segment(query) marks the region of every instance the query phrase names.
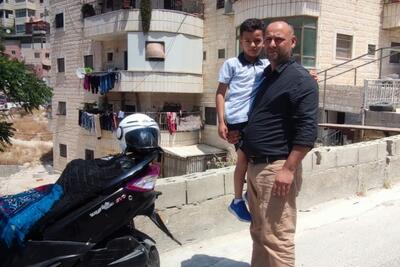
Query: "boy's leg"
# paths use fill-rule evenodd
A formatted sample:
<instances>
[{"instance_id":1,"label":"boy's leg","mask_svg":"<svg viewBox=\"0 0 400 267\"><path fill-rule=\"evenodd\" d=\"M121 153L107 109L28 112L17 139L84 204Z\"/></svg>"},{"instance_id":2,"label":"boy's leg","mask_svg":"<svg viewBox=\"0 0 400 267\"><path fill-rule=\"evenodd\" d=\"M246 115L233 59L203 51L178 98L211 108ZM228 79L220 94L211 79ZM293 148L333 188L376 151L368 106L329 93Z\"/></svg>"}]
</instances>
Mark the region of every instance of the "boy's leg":
<instances>
[{"instance_id":1,"label":"boy's leg","mask_svg":"<svg viewBox=\"0 0 400 267\"><path fill-rule=\"evenodd\" d=\"M234 173L234 185L235 197L228 208L230 212L236 216L240 220L246 222L251 222L251 216L242 197L243 185L244 185L246 170L247 172L247 159L244 153L239 148L236 155L238 155L236 167Z\"/></svg>"},{"instance_id":2,"label":"boy's leg","mask_svg":"<svg viewBox=\"0 0 400 267\"><path fill-rule=\"evenodd\" d=\"M243 151L239 148L237 151L237 161L234 173L234 191L235 199L242 199L243 187L244 187L245 177L247 169L247 158Z\"/></svg>"}]
</instances>

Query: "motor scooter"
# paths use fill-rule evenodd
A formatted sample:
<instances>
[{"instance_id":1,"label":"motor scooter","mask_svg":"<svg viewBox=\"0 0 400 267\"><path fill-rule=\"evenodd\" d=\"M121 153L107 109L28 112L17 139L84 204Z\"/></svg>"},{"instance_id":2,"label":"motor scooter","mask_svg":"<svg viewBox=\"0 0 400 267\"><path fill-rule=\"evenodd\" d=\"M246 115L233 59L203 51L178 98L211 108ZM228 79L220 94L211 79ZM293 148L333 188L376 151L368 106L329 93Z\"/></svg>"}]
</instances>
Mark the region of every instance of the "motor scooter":
<instances>
[{"instance_id":1,"label":"motor scooter","mask_svg":"<svg viewBox=\"0 0 400 267\"><path fill-rule=\"evenodd\" d=\"M118 166L120 171L116 177L106 178L110 171L97 171L97 175L102 179L91 179L88 173L94 168L87 168L86 173L82 174L81 167L88 166L88 161L81 160L80 166L67 166L57 183L62 185L65 191L63 196L54 205L49 212L32 227L22 244L8 248L3 244L0 248L0 266L11 266L20 267L24 266L40 267L71 266L98 267L103 266L126 267L160 267L160 260L155 241L149 236L135 228L132 220L139 215L146 216L171 239L180 244L173 236L164 223L155 209L155 201L161 193L154 190L155 183L160 174L160 167L153 163L160 155L161 149L155 149L142 155L123 154L105 159L100 162L105 166ZM67 177L73 177L72 181Z\"/></svg>"}]
</instances>

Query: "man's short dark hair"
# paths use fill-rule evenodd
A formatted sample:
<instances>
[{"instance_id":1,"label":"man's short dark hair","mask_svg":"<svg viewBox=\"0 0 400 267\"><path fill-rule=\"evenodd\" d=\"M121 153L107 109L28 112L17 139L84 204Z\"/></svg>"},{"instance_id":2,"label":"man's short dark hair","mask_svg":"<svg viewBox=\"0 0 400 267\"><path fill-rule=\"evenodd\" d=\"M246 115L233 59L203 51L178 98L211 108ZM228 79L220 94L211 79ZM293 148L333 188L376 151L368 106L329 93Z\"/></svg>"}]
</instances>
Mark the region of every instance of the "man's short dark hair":
<instances>
[{"instance_id":1,"label":"man's short dark hair","mask_svg":"<svg viewBox=\"0 0 400 267\"><path fill-rule=\"evenodd\" d=\"M264 25L263 21L259 19L252 18L244 21L240 26L240 36L242 36L243 32L253 32L257 30L262 30L260 31L264 32Z\"/></svg>"}]
</instances>

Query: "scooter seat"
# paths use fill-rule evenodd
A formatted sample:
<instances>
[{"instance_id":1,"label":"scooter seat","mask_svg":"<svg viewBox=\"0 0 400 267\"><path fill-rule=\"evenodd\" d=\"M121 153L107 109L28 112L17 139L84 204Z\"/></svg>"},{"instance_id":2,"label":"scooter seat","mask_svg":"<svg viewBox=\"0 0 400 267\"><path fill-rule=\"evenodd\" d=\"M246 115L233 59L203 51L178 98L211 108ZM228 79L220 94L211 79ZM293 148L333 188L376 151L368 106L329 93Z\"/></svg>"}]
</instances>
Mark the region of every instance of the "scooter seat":
<instances>
[{"instance_id":1,"label":"scooter seat","mask_svg":"<svg viewBox=\"0 0 400 267\"><path fill-rule=\"evenodd\" d=\"M15 241L19 244L21 244L32 226L49 211L56 201L58 201L63 193L62 187L56 184L54 185L50 184L44 186L38 187L15 195L11 195L0 197L0 241L8 247L11 247Z\"/></svg>"}]
</instances>

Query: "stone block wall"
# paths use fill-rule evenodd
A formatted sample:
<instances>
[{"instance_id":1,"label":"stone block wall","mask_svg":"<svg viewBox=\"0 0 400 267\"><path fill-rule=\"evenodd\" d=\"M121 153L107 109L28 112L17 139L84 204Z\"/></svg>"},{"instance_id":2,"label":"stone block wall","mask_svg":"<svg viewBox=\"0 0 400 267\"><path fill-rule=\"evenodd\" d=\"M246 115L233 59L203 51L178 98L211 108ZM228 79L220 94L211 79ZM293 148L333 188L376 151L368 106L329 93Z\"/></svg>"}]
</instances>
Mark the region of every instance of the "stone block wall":
<instances>
[{"instance_id":1,"label":"stone block wall","mask_svg":"<svg viewBox=\"0 0 400 267\"><path fill-rule=\"evenodd\" d=\"M322 202L357 194L367 194L369 190L377 188L387 188L391 185L400 181L400 135L372 141L337 147L322 147L311 150L304 159L302 163L302 170L303 180L298 200L298 209L304 209ZM176 177L172 177L159 180L156 189L164 193L157 202L157 209L163 209L188 205L194 205L220 196L233 194L233 176L234 166L214 169L201 173L197 173Z\"/></svg>"}]
</instances>

